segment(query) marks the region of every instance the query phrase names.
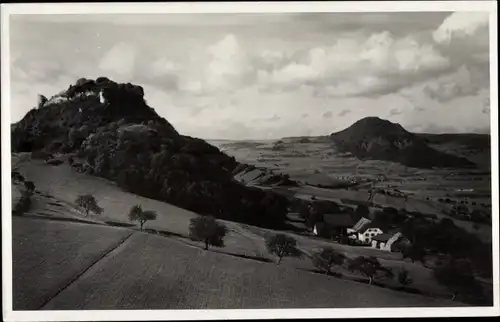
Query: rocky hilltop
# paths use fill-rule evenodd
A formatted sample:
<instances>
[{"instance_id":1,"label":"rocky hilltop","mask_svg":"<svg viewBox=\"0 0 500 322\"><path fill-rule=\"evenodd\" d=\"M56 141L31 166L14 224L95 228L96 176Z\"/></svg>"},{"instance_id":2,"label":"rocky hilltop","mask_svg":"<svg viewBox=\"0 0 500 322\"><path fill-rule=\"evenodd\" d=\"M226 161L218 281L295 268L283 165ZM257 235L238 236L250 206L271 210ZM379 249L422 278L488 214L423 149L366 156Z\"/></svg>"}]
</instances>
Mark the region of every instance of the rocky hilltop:
<instances>
[{"instance_id":1,"label":"rocky hilltop","mask_svg":"<svg viewBox=\"0 0 500 322\"><path fill-rule=\"evenodd\" d=\"M82 163L89 174L115 181L122 188L142 196L165 201L202 214L210 214L220 218L269 227L278 227L284 220L287 209L287 199L270 192L248 187L234 179L234 171L239 164L235 160L203 140L179 134L169 122L160 116L145 102L143 88L135 85L117 83L105 77L100 77L94 80L82 78L60 93L49 99L41 96L37 107L28 112L23 119L11 126L12 152L42 152L48 155L56 153L69 154Z\"/></svg>"},{"instance_id":2,"label":"rocky hilltop","mask_svg":"<svg viewBox=\"0 0 500 322\"><path fill-rule=\"evenodd\" d=\"M409 132L400 125L377 117L366 117L356 122L348 128L342 131L331 134L330 137L340 151L345 152L349 152L359 159L366 159L390 161L399 163L409 167L424 168L475 168L475 164L465 158L441 152L429 146L427 140L415 134Z\"/></svg>"}]
</instances>

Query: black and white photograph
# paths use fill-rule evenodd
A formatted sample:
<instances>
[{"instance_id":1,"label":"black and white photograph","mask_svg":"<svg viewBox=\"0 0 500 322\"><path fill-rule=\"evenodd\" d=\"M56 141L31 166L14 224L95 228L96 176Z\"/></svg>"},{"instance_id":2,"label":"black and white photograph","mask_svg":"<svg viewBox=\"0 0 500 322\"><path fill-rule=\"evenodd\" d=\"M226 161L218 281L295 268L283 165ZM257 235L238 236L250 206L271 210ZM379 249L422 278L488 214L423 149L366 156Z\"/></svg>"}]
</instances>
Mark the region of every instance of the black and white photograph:
<instances>
[{"instance_id":1,"label":"black and white photograph","mask_svg":"<svg viewBox=\"0 0 500 322\"><path fill-rule=\"evenodd\" d=\"M2 4L2 242L4 321L50 321L187 319L233 318L262 318L432 316L499 315L498 278L498 98L496 1L456 1L412 2L343 2L333 3L186 3Z\"/></svg>"}]
</instances>

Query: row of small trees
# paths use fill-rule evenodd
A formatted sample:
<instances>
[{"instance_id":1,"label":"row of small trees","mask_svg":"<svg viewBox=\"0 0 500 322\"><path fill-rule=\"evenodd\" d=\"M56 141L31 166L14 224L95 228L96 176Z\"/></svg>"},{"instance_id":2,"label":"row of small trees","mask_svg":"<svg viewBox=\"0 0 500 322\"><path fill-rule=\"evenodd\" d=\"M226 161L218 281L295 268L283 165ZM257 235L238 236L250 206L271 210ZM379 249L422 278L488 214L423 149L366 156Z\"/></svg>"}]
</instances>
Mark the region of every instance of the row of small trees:
<instances>
[{"instance_id":1,"label":"row of small trees","mask_svg":"<svg viewBox=\"0 0 500 322\"><path fill-rule=\"evenodd\" d=\"M352 271L356 271L368 277L370 285L377 273L382 272L392 277L392 272L381 265L377 258L360 256L350 261L344 254L337 251L330 247L326 247L312 256L312 261L315 266L326 274L331 275L334 267L343 265L348 262L348 269ZM208 249L209 245L220 247L224 246L223 240L227 232L227 227L210 216L202 216L191 219L189 230L191 239L205 242L205 249ZM297 246L297 241L292 237L285 234L270 235L266 239L266 247L268 252L278 257L277 265L279 265L284 257L290 257L303 258L303 253ZM409 280L407 275L403 279L406 283Z\"/></svg>"},{"instance_id":2,"label":"row of small trees","mask_svg":"<svg viewBox=\"0 0 500 322\"><path fill-rule=\"evenodd\" d=\"M353 259L349 259L342 253L337 251L331 247L326 247L312 255L313 265L327 275L335 274L335 267L346 266L349 271L358 272L368 278L368 283L372 284L377 276L389 278L395 277L392 270L383 266L376 257L359 256ZM450 289L453 294L453 300L458 295L465 295L472 293L479 296L481 292L481 288L475 280L471 267L466 262L450 258L434 270L434 275L438 282ZM208 216L192 218L190 226L190 235L193 240L204 241L206 250L211 245L220 247L224 246L223 240L227 232L225 225ZM297 246L297 242L293 237L283 234L277 234L266 237L266 247L269 252L278 257L277 265L279 265L284 257L294 257L301 258L303 254ZM406 286L413 282L408 270L403 268L398 272L397 279L400 285ZM404 254L414 260L423 260L423 256L418 249L413 249L411 254Z\"/></svg>"},{"instance_id":3,"label":"row of small trees","mask_svg":"<svg viewBox=\"0 0 500 322\"><path fill-rule=\"evenodd\" d=\"M331 247L325 247L313 254L312 259L313 265L327 275L330 275L334 273L334 267L339 267L347 264L348 270L358 272L369 278L369 284L371 284L376 274L380 272L387 276L393 276L391 271L381 265L377 258L360 256L352 260L348 259L343 253L337 251ZM296 240L293 237L283 234L270 235L266 240L266 247L270 253L276 255L279 259L277 263L279 265L283 257L303 257L303 253L298 249Z\"/></svg>"},{"instance_id":4,"label":"row of small trees","mask_svg":"<svg viewBox=\"0 0 500 322\"><path fill-rule=\"evenodd\" d=\"M150 210L143 210L141 205L134 205L130 210L128 216L129 220L138 222L141 230L143 230L144 224L148 221L155 220L157 217L157 212ZM87 194L78 196L75 202L80 207L85 211L86 218L90 213L94 213L98 215L102 213L104 209L98 205L96 198L90 194Z\"/></svg>"},{"instance_id":5,"label":"row of small trees","mask_svg":"<svg viewBox=\"0 0 500 322\"><path fill-rule=\"evenodd\" d=\"M197 241L203 241L206 251L210 245L220 247L224 247L224 238L228 231L226 226L211 216L199 216L191 219L189 229L189 234L191 239ZM266 247L269 252L278 257L277 265L279 265L284 257L295 257L299 258L303 257L303 253L298 249L296 240L292 237L284 234L277 234L266 237ZM332 269L336 266L342 266L347 260L346 256L342 253L336 251L332 248L328 247L314 254L312 258L313 264L320 269L326 274L332 274ZM374 276L377 272L384 269L375 257L370 257L366 258L361 256L349 262L349 269L361 272L369 278L370 285ZM151 210L143 210L141 205L135 205L130 210L128 216L130 221L135 221L139 222L141 231L146 222L157 219L157 213ZM103 210L98 204L94 196L87 194L79 196L76 200L77 205L81 207L85 210L85 216L87 216L92 212L96 214L101 214Z\"/></svg>"},{"instance_id":6,"label":"row of small trees","mask_svg":"<svg viewBox=\"0 0 500 322\"><path fill-rule=\"evenodd\" d=\"M312 254L311 260L314 266L327 275L335 275L335 267L345 267L350 271L358 272L368 278L368 283L372 284L377 276L393 278L394 274L391 270L381 265L377 258L372 256L368 257L360 256L350 260L342 253L337 251L331 247L326 247ZM480 296L481 292L481 287L475 280L472 268L468 262L460 259L449 258L434 269L434 275L439 283L443 284L453 292L453 299L458 295L465 296L470 293ZM228 231L225 225L211 216L198 216L191 219L189 227L189 235L192 240L204 242L204 250L208 250L209 246L224 247L224 239ZM278 257L277 266L286 257L302 258L304 254L298 247L296 239L288 235L279 233L268 236L265 241L266 247L269 253ZM150 210L143 210L141 205L135 205L130 210L128 216L130 221L139 222L141 231L146 222L157 219L157 213ZM82 195L77 198L77 204L85 210L87 217L90 212L98 214L102 213L102 208L98 206L96 199L91 195ZM426 252L417 244L403 251L403 256L415 261L425 262ZM413 282L406 269L401 269L396 277L401 285L407 285Z\"/></svg>"}]
</instances>

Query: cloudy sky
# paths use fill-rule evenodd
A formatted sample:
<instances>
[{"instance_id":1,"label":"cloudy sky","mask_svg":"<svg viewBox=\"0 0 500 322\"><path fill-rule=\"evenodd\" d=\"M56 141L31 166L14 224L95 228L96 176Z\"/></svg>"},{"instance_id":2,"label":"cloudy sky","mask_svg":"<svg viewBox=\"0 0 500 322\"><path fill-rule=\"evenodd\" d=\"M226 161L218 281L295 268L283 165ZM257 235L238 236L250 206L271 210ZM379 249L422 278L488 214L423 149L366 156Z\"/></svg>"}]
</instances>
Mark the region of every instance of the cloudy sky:
<instances>
[{"instance_id":1,"label":"cloudy sky","mask_svg":"<svg viewBox=\"0 0 500 322\"><path fill-rule=\"evenodd\" d=\"M488 132L490 120L489 103L489 52L488 13L440 13L427 13L204 14L108 15L13 15L10 22L12 122L17 121L35 105L38 92L49 97L64 89L81 77L93 78L106 76L116 81L138 84L144 87L146 100L160 115L168 119L181 133L204 138L261 139L306 135L324 135L344 128L364 116L376 116L400 123L409 130L417 132Z\"/></svg>"}]
</instances>

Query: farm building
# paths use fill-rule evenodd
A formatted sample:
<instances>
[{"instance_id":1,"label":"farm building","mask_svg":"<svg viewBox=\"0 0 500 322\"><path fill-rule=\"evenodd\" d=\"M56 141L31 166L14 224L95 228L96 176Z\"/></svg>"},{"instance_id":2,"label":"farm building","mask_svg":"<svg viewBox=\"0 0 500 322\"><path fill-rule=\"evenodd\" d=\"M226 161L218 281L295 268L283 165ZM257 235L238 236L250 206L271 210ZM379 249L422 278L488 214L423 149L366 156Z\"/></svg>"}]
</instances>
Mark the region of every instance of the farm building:
<instances>
[{"instance_id":1,"label":"farm building","mask_svg":"<svg viewBox=\"0 0 500 322\"><path fill-rule=\"evenodd\" d=\"M373 237L371 243L371 247L390 252L395 250L397 247L395 246L400 246L403 244L407 244L410 242L399 232L394 233L384 233Z\"/></svg>"},{"instance_id":2,"label":"farm building","mask_svg":"<svg viewBox=\"0 0 500 322\"><path fill-rule=\"evenodd\" d=\"M364 232L361 233L360 231L358 234L358 240L365 243L371 243L373 238L379 235L383 234L383 232L380 228L374 227L369 227L371 228L367 228Z\"/></svg>"},{"instance_id":3,"label":"farm building","mask_svg":"<svg viewBox=\"0 0 500 322\"><path fill-rule=\"evenodd\" d=\"M356 233L362 231L365 227L367 225L371 223L371 220L364 217L361 217L361 218L353 227L348 229L348 233Z\"/></svg>"},{"instance_id":4,"label":"farm building","mask_svg":"<svg viewBox=\"0 0 500 322\"><path fill-rule=\"evenodd\" d=\"M343 236L347 236L347 230L353 226L353 221L350 215L345 213L341 214L327 214L323 215L323 221L317 222L314 226L313 233L318 236L326 237L327 238Z\"/></svg>"}]
</instances>

